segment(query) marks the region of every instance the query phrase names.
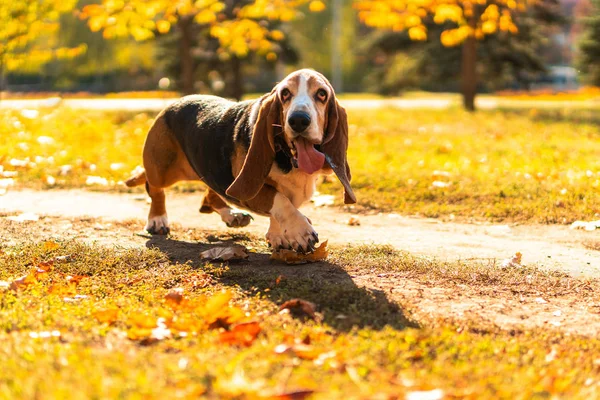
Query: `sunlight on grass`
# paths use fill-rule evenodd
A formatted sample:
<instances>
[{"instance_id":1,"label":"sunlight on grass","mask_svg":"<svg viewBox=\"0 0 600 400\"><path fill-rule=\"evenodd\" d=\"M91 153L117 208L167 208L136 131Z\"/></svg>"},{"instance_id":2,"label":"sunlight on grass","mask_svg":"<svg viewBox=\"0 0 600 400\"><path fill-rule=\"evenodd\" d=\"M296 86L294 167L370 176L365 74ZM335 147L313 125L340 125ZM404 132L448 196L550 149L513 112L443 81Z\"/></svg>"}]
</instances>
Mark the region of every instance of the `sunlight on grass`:
<instances>
[{"instance_id":1,"label":"sunlight on grass","mask_svg":"<svg viewBox=\"0 0 600 400\"><path fill-rule=\"evenodd\" d=\"M600 374L595 361L600 351L600 342L592 338L566 337L558 333L536 331L524 333L481 328L465 329L448 322L413 321L402 316L409 311L350 283L320 282L277 276L251 268L205 264L197 267L172 263L160 250L117 250L69 242L30 242L0 249L0 279L10 282L22 274L34 274L37 278L15 289L0 290L0 352L3 362L3 375L0 379L0 395L7 398L63 398L76 391L80 397L127 398L138 395L148 398L189 398L203 395L222 398L264 398L302 391L322 399L347 398L348 392L364 398L400 398L412 392L440 389L446 397L493 398L563 396L580 399L596 396ZM386 255L391 264L402 262L406 268L418 261L400 253L389 254L389 248L359 248L338 253L331 262L345 269L366 268ZM278 312L278 305L291 298L311 296L324 318L323 323ZM222 340L236 329L230 318L233 314L260 327L260 332L246 341ZM131 334L142 330L141 325L155 326L160 317L173 335L143 341ZM78 283L66 291L50 290L68 276L78 277ZM221 305L209 308L207 300ZM111 317L106 310L117 310Z\"/></svg>"},{"instance_id":2,"label":"sunlight on grass","mask_svg":"<svg viewBox=\"0 0 600 400\"><path fill-rule=\"evenodd\" d=\"M349 110L350 136L349 158L360 207L433 217L522 222L569 223L575 220L595 218L600 210L598 187L600 183L600 132L594 110L545 110L480 112L473 114L454 109L444 111L383 109L379 110ZM148 113L133 113L78 111L59 108L52 110L0 111L0 127L4 140L0 144L0 175L4 186L47 188L91 187L97 189L113 189L141 163L141 149L154 115ZM339 184L325 183L321 191L340 193Z\"/></svg>"}]
</instances>

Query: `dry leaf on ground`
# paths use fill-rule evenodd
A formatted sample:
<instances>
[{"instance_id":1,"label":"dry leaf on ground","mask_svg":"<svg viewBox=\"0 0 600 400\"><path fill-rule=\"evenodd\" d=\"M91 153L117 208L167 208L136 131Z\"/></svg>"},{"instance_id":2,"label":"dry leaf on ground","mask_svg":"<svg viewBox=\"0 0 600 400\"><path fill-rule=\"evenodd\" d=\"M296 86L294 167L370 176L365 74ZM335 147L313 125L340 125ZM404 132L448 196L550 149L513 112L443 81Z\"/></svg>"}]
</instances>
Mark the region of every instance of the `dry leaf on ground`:
<instances>
[{"instance_id":1,"label":"dry leaf on ground","mask_svg":"<svg viewBox=\"0 0 600 400\"><path fill-rule=\"evenodd\" d=\"M299 299L293 299L285 302L279 307L280 312L287 310L296 316L306 316L314 320L319 320L320 316L316 312L316 305L313 303L305 300Z\"/></svg>"},{"instance_id":2,"label":"dry leaf on ground","mask_svg":"<svg viewBox=\"0 0 600 400\"><path fill-rule=\"evenodd\" d=\"M258 322L251 322L241 323L234 326L228 331L221 332L219 337L219 341L226 344L243 346L247 347L251 345L257 337L262 330Z\"/></svg>"},{"instance_id":3,"label":"dry leaf on ground","mask_svg":"<svg viewBox=\"0 0 600 400\"><path fill-rule=\"evenodd\" d=\"M522 252L517 252L512 258L506 259L501 263L501 268L511 268L509 267L518 268L522 268L523 266L521 263L522 256Z\"/></svg>"},{"instance_id":4,"label":"dry leaf on ground","mask_svg":"<svg viewBox=\"0 0 600 400\"><path fill-rule=\"evenodd\" d=\"M300 264L312 262L316 262L321 261L326 259L328 255L327 245L328 241L324 241L320 246L316 248L314 252L306 254L302 254L292 250L278 250L273 252L271 256L271 260L283 261L289 264Z\"/></svg>"},{"instance_id":5,"label":"dry leaf on ground","mask_svg":"<svg viewBox=\"0 0 600 400\"><path fill-rule=\"evenodd\" d=\"M247 250L244 246L238 245L223 247L216 247L205 251L200 253L200 257L204 259L227 261L244 259L248 258Z\"/></svg>"},{"instance_id":6,"label":"dry leaf on ground","mask_svg":"<svg viewBox=\"0 0 600 400\"><path fill-rule=\"evenodd\" d=\"M359 219L354 217L350 217L347 222L347 225L352 226L360 226L360 224L361 224Z\"/></svg>"},{"instance_id":7,"label":"dry leaf on ground","mask_svg":"<svg viewBox=\"0 0 600 400\"><path fill-rule=\"evenodd\" d=\"M50 252L50 251L58 249L60 246L59 244L53 241L45 241L43 245L43 251L46 252Z\"/></svg>"},{"instance_id":8,"label":"dry leaf on ground","mask_svg":"<svg viewBox=\"0 0 600 400\"><path fill-rule=\"evenodd\" d=\"M102 323L113 324L118 318L119 313L119 309L115 307L112 308L102 309L101 309L94 311L93 315L98 321Z\"/></svg>"}]
</instances>

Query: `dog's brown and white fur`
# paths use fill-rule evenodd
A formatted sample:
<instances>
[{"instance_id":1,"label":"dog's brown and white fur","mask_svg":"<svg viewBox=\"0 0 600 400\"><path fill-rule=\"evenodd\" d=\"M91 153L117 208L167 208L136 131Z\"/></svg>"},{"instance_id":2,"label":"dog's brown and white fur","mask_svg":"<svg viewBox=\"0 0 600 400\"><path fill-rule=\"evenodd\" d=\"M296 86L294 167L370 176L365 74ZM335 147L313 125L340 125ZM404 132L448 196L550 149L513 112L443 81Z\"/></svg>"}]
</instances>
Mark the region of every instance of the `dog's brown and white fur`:
<instances>
[{"instance_id":1,"label":"dog's brown and white fur","mask_svg":"<svg viewBox=\"0 0 600 400\"><path fill-rule=\"evenodd\" d=\"M335 172L345 189L345 203L354 203L356 199L350 185L350 171L346 158L348 143L348 129L346 113L336 100L333 88L324 76L314 71L303 69L290 74L269 93L256 100L237 103L213 96L187 96L162 111L158 116L148 134L143 152L144 171L125 182L129 186L145 184L152 201L146 228L152 234L165 234L169 232L164 189L180 180L202 180L208 187L199 211L206 213L217 212L228 226L246 226L252 218L248 215L234 210L227 203L270 217L270 226L266 235L267 240L273 248L290 248L301 252L313 250L318 237L310 221L297 208L312 197L318 175Z\"/></svg>"}]
</instances>

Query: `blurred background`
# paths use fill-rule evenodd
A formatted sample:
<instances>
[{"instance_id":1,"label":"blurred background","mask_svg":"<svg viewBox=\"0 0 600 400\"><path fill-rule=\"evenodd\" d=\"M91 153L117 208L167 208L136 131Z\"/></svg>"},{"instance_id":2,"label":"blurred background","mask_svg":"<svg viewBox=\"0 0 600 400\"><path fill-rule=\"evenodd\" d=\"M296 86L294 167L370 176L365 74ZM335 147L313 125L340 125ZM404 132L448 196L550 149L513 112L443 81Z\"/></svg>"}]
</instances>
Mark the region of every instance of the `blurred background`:
<instances>
[{"instance_id":1,"label":"blurred background","mask_svg":"<svg viewBox=\"0 0 600 400\"><path fill-rule=\"evenodd\" d=\"M597 0L490 0L437 2L424 0L341 0L319 1L285 0L164 1L120 0L10 0L0 5L0 84L2 98L27 96L37 92L76 96L97 95L118 92L144 92L162 90L164 95L210 93L238 99L244 96L270 91L274 83L294 69L309 67L322 72L331 79L338 93L394 96L424 92L462 92L464 107L473 110L475 93L527 91L550 93L562 92L599 94L595 90L581 88L600 84L600 8Z\"/></svg>"}]
</instances>

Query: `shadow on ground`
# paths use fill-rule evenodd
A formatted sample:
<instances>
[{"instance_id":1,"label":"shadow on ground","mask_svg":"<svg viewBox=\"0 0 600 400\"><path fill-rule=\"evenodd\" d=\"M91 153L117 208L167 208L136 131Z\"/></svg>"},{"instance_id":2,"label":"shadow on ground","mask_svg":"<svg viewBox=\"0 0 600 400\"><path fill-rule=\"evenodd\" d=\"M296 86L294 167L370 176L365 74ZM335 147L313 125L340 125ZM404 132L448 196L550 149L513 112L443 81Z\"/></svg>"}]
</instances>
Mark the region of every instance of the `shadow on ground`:
<instances>
[{"instance_id":1,"label":"shadow on ground","mask_svg":"<svg viewBox=\"0 0 600 400\"><path fill-rule=\"evenodd\" d=\"M299 298L310 301L316 304L319 310L323 315L325 323L340 331L348 331L355 327L366 327L380 329L387 325L395 329L402 329L419 325L410 320L399 306L388 298L385 292L356 286L351 276L342 266L327 261L301 265L290 265L270 260L270 253L251 253L249 259L237 262L231 262L216 279L226 285L239 287L251 294L259 291L278 306L289 299ZM154 236L145 243L148 248L157 248L168 256L172 263L187 263L197 268L203 268L204 262L200 260L199 253L212 248L235 243L248 239L245 235L236 235L232 239L221 241L217 244L181 240L160 236Z\"/></svg>"}]
</instances>

